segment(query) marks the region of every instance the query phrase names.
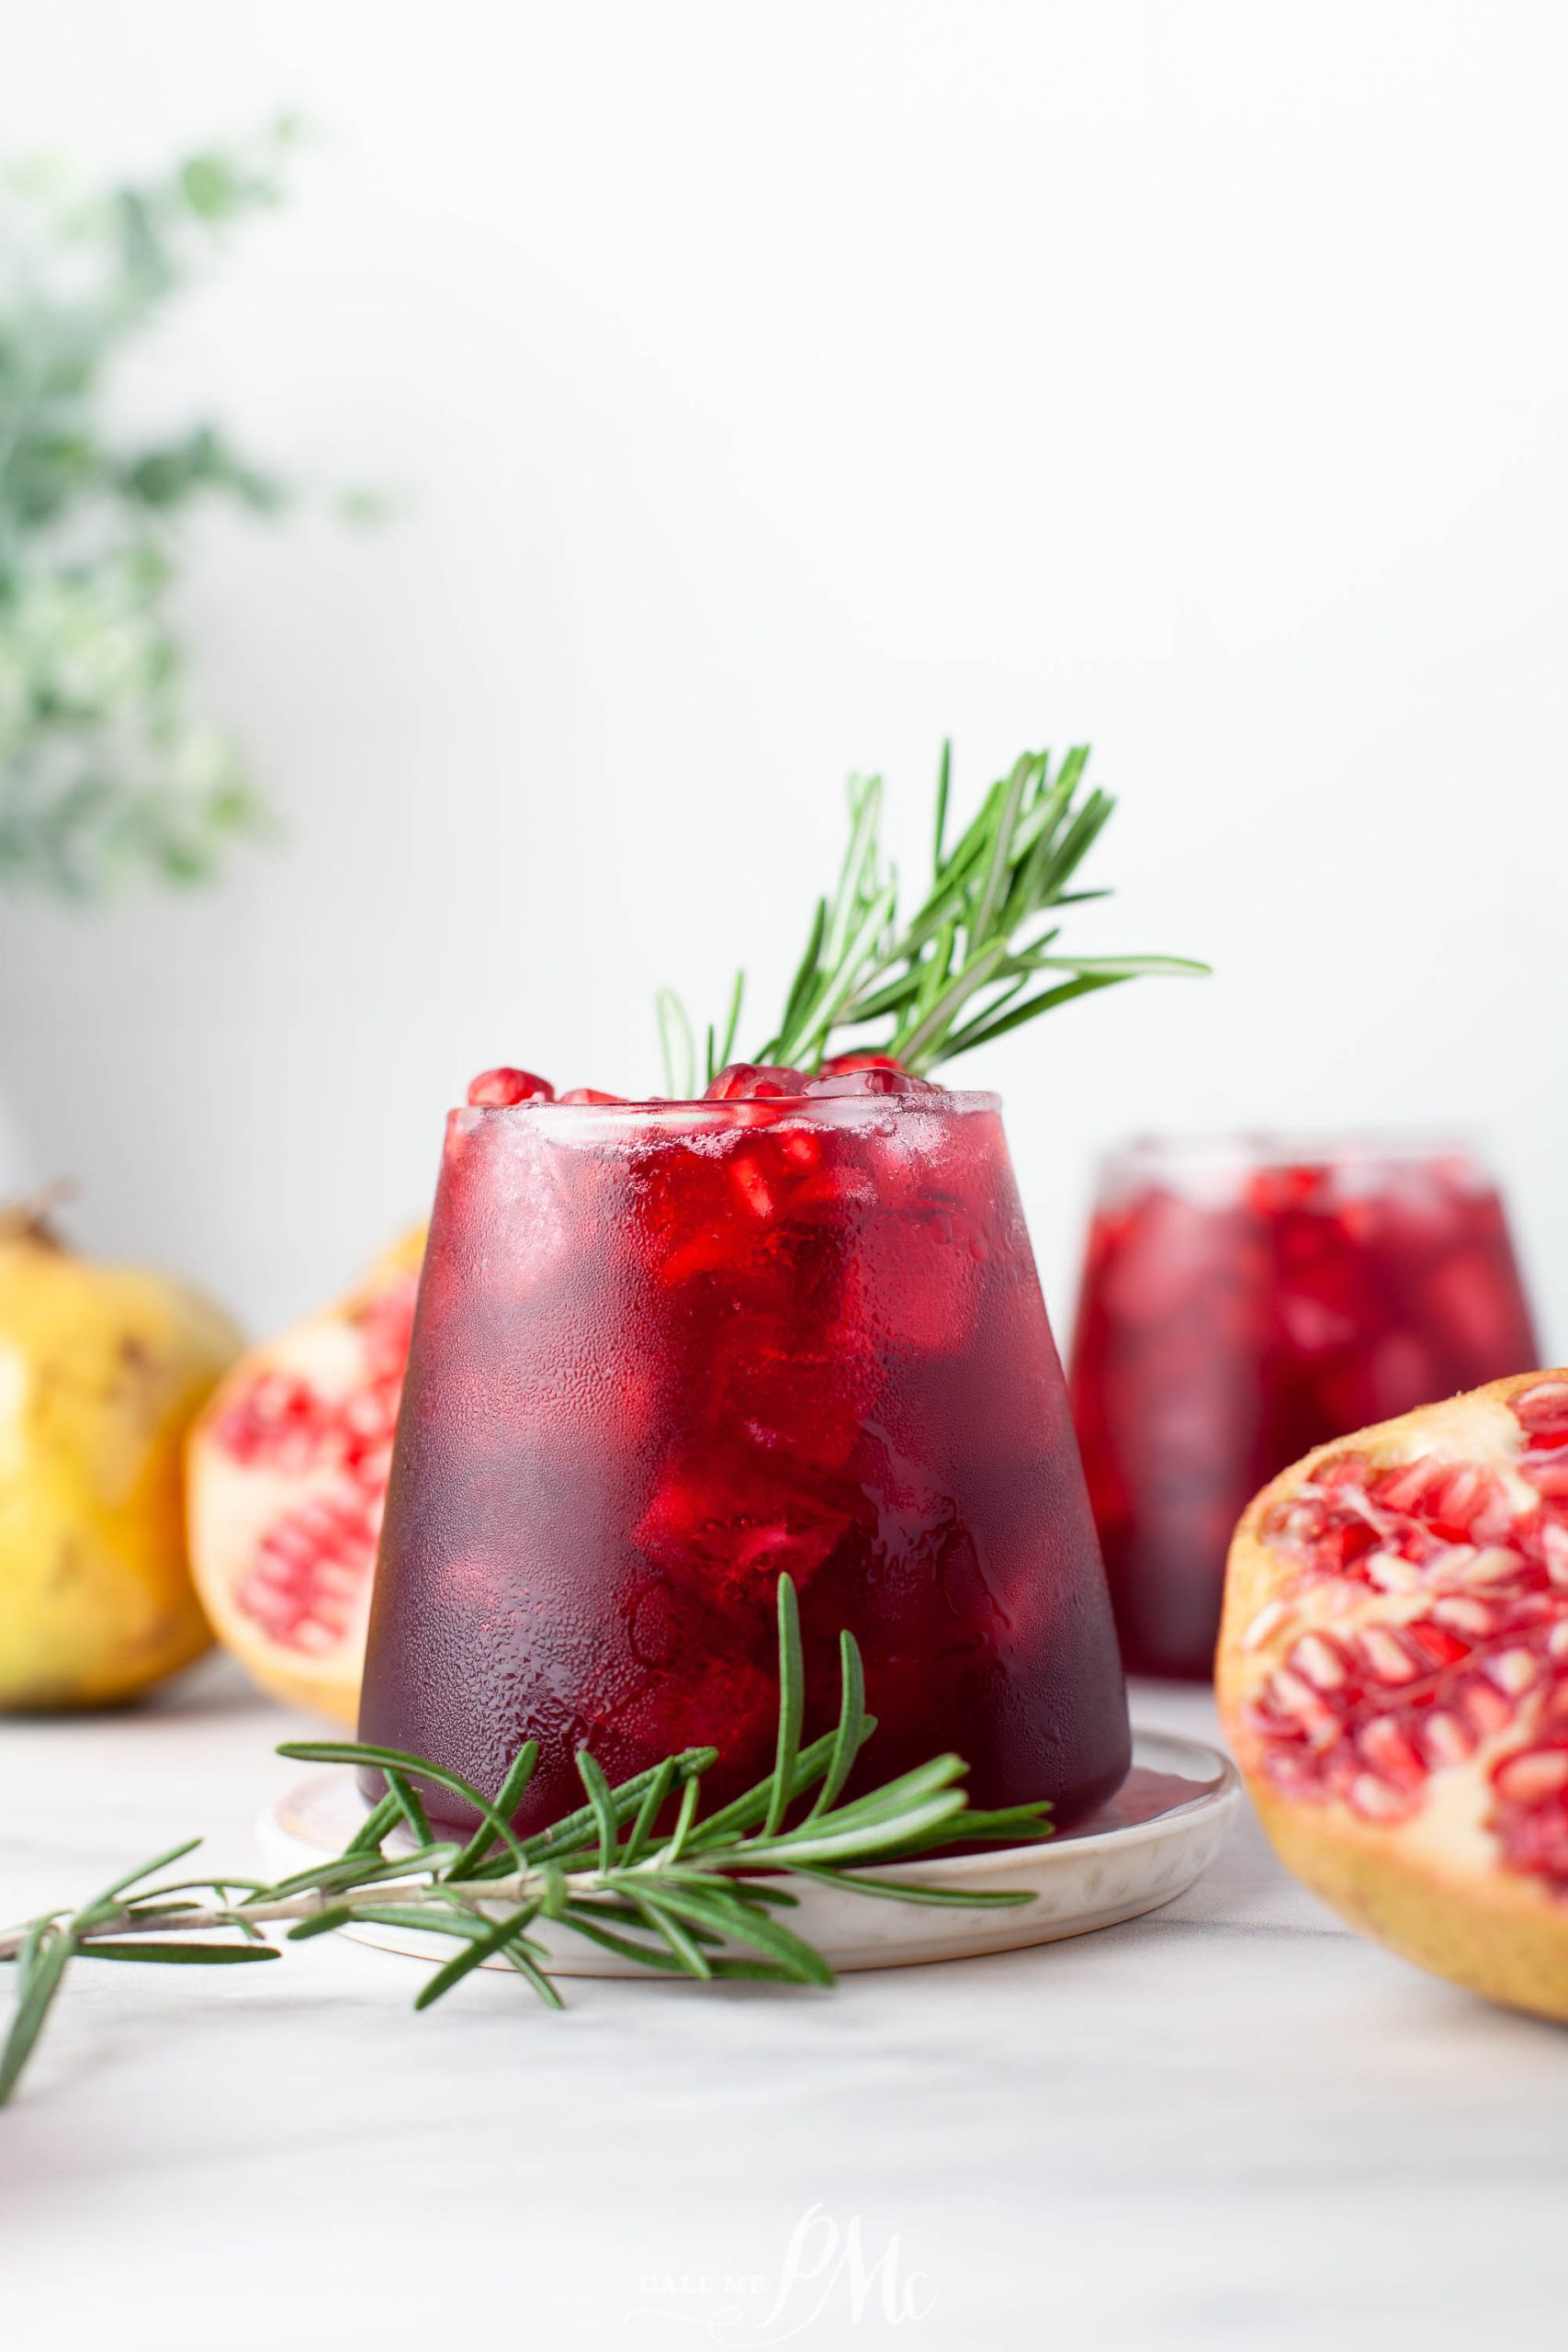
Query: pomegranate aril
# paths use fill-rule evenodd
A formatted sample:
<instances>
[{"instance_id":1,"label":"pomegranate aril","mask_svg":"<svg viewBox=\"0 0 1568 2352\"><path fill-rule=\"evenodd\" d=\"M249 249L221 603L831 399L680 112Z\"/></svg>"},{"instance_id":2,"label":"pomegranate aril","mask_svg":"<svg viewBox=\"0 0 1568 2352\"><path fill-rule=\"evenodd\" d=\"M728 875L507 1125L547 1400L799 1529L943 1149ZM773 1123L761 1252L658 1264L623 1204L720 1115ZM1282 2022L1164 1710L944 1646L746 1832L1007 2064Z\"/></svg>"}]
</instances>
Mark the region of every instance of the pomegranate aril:
<instances>
[{"instance_id":1,"label":"pomegranate aril","mask_svg":"<svg viewBox=\"0 0 1568 2352\"><path fill-rule=\"evenodd\" d=\"M1434 1482L1438 1468L1429 1458L1424 1458L1380 1479L1376 1486L1377 1499L1388 1509L1403 1511L1413 1511L1418 1508Z\"/></svg>"},{"instance_id":2,"label":"pomegranate aril","mask_svg":"<svg viewBox=\"0 0 1568 2352\"><path fill-rule=\"evenodd\" d=\"M1401 1789L1416 1789L1425 1781L1427 1770L1424 1758L1407 1732L1394 1717L1385 1715L1374 1718L1361 1728L1357 1740L1362 1757L1379 1775Z\"/></svg>"},{"instance_id":3,"label":"pomegranate aril","mask_svg":"<svg viewBox=\"0 0 1568 2352\"><path fill-rule=\"evenodd\" d=\"M1427 1715L1421 1726L1421 1740L1428 1759L1436 1769L1453 1767L1464 1762L1473 1752L1477 1743L1475 1733L1456 1714L1445 1710L1436 1710Z\"/></svg>"},{"instance_id":4,"label":"pomegranate aril","mask_svg":"<svg viewBox=\"0 0 1568 2352\"><path fill-rule=\"evenodd\" d=\"M1275 1600L1266 1604L1252 1620L1242 1638L1243 1647L1251 1650L1260 1647L1286 1623L1291 1613L1288 1605L1281 1600Z\"/></svg>"},{"instance_id":5,"label":"pomegranate aril","mask_svg":"<svg viewBox=\"0 0 1568 2352\"><path fill-rule=\"evenodd\" d=\"M1502 1760L1494 1770L1493 1781L1500 1797L1509 1803L1535 1805L1568 1792L1568 1746L1522 1751Z\"/></svg>"},{"instance_id":6,"label":"pomegranate aril","mask_svg":"<svg viewBox=\"0 0 1568 2352\"><path fill-rule=\"evenodd\" d=\"M938 1091L927 1081L895 1068L884 1066L865 1066L853 1069L826 1074L807 1082L804 1091L808 1096L835 1099L866 1096L887 1096Z\"/></svg>"},{"instance_id":7,"label":"pomegranate aril","mask_svg":"<svg viewBox=\"0 0 1568 2352\"><path fill-rule=\"evenodd\" d=\"M576 1088L568 1091L558 1098L560 1102L567 1105L615 1105L626 1103L630 1098L589 1088Z\"/></svg>"},{"instance_id":8,"label":"pomegranate aril","mask_svg":"<svg viewBox=\"0 0 1568 2352\"><path fill-rule=\"evenodd\" d=\"M1497 1629L1498 1613L1492 1604L1473 1595L1447 1596L1433 1603L1430 1614L1432 1621L1445 1627L1475 1639L1483 1639Z\"/></svg>"},{"instance_id":9,"label":"pomegranate aril","mask_svg":"<svg viewBox=\"0 0 1568 2352\"><path fill-rule=\"evenodd\" d=\"M499 1066L480 1073L471 1081L467 1091L467 1103L472 1107L513 1107L529 1100L554 1100L554 1090L548 1081L528 1071L508 1066Z\"/></svg>"},{"instance_id":10,"label":"pomegranate aril","mask_svg":"<svg viewBox=\"0 0 1568 2352\"><path fill-rule=\"evenodd\" d=\"M1502 1545L1489 1545L1479 1548L1462 1547L1457 1556L1440 1556L1434 1566L1437 1574L1452 1579L1461 1588L1478 1585L1490 1589L1527 1572L1526 1564L1518 1553Z\"/></svg>"},{"instance_id":11,"label":"pomegranate aril","mask_svg":"<svg viewBox=\"0 0 1568 2352\"><path fill-rule=\"evenodd\" d=\"M1321 1733L1338 1729L1338 1717L1310 1683L1287 1667L1275 1671L1265 1687L1264 1699L1272 1711L1298 1722L1310 1732Z\"/></svg>"},{"instance_id":12,"label":"pomegranate aril","mask_svg":"<svg viewBox=\"0 0 1568 2352\"><path fill-rule=\"evenodd\" d=\"M1490 1495L1490 1482L1477 1468L1466 1466L1444 1483L1436 1500L1434 1516L1438 1524L1466 1532Z\"/></svg>"},{"instance_id":13,"label":"pomegranate aril","mask_svg":"<svg viewBox=\"0 0 1568 2352\"><path fill-rule=\"evenodd\" d=\"M1507 1697L1519 1698L1540 1680L1542 1670L1540 1664L1530 1650L1517 1645L1495 1654L1486 1659L1483 1669L1494 1684Z\"/></svg>"},{"instance_id":14,"label":"pomegranate aril","mask_svg":"<svg viewBox=\"0 0 1568 2352\"><path fill-rule=\"evenodd\" d=\"M341 1426L355 1446L355 1453L366 1445L389 1442L395 1425L398 1395L374 1387L346 1400L341 1409Z\"/></svg>"},{"instance_id":15,"label":"pomegranate aril","mask_svg":"<svg viewBox=\"0 0 1568 2352\"><path fill-rule=\"evenodd\" d=\"M307 1654L323 1656L335 1649L343 1638L344 1627L340 1624L333 1624L315 1617L310 1617L299 1621L295 1624L288 1638L290 1645Z\"/></svg>"},{"instance_id":16,"label":"pomegranate aril","mask_svg":"<svg viewBox=\"0 0 1568 2352\"><path fill-rule=\"evenodd\" d=\"M1568 1442L1568 1382L1542 1382L1522 1392L1513 1399L1513 1412L1532 1442L1560 1443Z\"/></svg>"},{"instance_id":17,"label":"pomegranate aril","mask_svg":"<svg viewBox=\"0 0 1568 2352\"><path fill-rule=\"evenodd\" d=\"M1568 1529L1554 1520L1544 1519L1537 1532L1537 1539L1549 1578L1554 1586L1568 1586Z\"/></svg>"},{"instance_id":18,"label":"pomegranate aril","mask_svg":"<svg viewBox=\"0 0 1568 2352\"><path fill-rule=\"evenodd\" d=\"M1568 1681L1559 1676L1539 1695L1535 1703L1534 1728L1538 1744L1568 1743Z\"/></svg>"},{"instance_id":19,"label":"pomegranate aril","mask_svg":"<svg viewBox=\"0 0 1568 2352\"><path fill-rule=\"evenodd\" d=\"M822 1063L819 1075L825 1077L869 1069L879 1069L902 1073L903 1066L897 1058L887 1054L873 1051L850 1050L826 1058Z\"/></svg>"},{"instance_id":20,"label":"pomegranate aril","mask_svg":"<svg viewBox=\"0 0 1568 2352\"><path fill-rule=\"evenodd\" d=\"M1379 1589L1386 1591L1406 1591L1417 1589L1423 1581L1420 1572L1414 1565L1397 1554L1373 1550L1365 1555L1362 1564L1368 1581Z\"/></svg>"},{"instance_id":21,"label":"pomegranate aril","mask_svg":"<svg viewBox=\"0 0 1568 2352\"><path fill-rule=\"evenodd\" d=\"M1371 1678L1382 1685L1397 1687L1418 1679L1421 1670L1393 1629L1375 1624L1362 1629L1359 1644L1361 1657Z\"/></svg>"},{"instance_id":22,"label":"pomegranate aril","mask_svg":"<svg viewBox=\"0 0 1568 2352\"><path fill-rule=\"evenodd\" d=\"M1428 1618L1409 1621L1403 1629L1403 1638L1407 1647L1428 1671L1441 1671L1470 1655L1470 1645L1450 1630Z\"/></svg>"},{"instance_id":23,"label":"pomegranate aril","mask_svg":"<svg viewBox=\"0 0 1568 2352\"><path fill-rule=\"evenodd\" d=\"M775 1200L764 1171L750 1154L742 1154L735 1159L730 1168L731 1185L744 1210L753 1218L765 1219L774 1215Z\"/></svg>"},{"instance_id":24,"label":"pomegranate aril","mask_svg":"<svg viewBox=\"0 0 1568 2352\"><path fill-rule=\"evenodd\" d=\"M1407 1819L1417 1810L1418 1799L1414 1791L1395 1786L1371 1772L1356 1776L1349 1790L1349 1801L1354 1810L1374 1823L1388 1824Z\"/></svg>"},{"instance_id":25,"label":"pomegranate aril","mask_svg":"<svg viewBox=\"0 0 1568 2352\"><path fill-rule=\"evenodd\" d=\"M1343 1654L1332 1641L1318 1634L1311 1634L1299 1640L1289 1654L1289 1664L1295 1672L1303 1677L1316 1690L1325 1691L1341 1687L1347 1679L1347 1668Z\"/></svg>"},{"instance_id":26,"label":"pomegranate aril","mask_svg":"<svg viewBox=\"0 0 1568 2352\"><path fill-rule=\"evenodd\" d=\"M659 1263L659 1280L665 1284L677 1285L716 1270L733 1257L735 1246L733 1237L717 1225L702 1229L676 1245Z\"/></svg>"},{"instance_id":27,"label":"pomegranate aril","mask_svg":"<svg viewBox=\"0 0 1568 2352\"><path fill-rule=\"evenodd\" d=\"M1272 1753L1279 1755L1278 1743L1281 1741L1303 1741L1306 1736L1304 1724L1292 1714L1280 1709L1271 1678L1258 1698L1249 1704L1247 1713L1250 1726L1269 1745Z\"/></svg>"},{"instance_id":28,"label":"pomegranate aril","mask_svg":"<svg viewBox=\"0 0 1568 2352\"><path fill-rule=\"evenodd\" d=\"M721 1070L705 1088L704 1099L713 1101L745 1099L777 1099L797 1097L807 1091L807 1074L792 1067L732 1063Z\"/></svg>"},{"instance_id":29,"label":"pomegranate aril","mask_svg":"<svg viewBox=\"0 0 1568 2352\"><path fill-rule=\"evenodd\" d=\"M1483 1737L1490 1737L1510 1725L1514 1720L1515 1709L1511 1702L1490 1682L1477 1679L1468 1683L1459 1697L1459 1704L1471 1726Z\"/></svg>"}]
</instances>

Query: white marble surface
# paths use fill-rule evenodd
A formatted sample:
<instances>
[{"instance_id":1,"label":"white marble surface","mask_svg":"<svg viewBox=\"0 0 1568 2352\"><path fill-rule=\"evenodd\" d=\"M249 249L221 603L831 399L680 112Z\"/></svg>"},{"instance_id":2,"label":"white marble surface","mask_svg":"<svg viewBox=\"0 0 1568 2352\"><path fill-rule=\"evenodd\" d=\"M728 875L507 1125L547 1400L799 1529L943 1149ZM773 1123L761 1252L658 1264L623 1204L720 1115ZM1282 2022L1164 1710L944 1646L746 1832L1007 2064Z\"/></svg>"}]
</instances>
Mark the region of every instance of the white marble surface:
<instances>
[{"instance_id":1,"label":"white marble surface","mask_svg":"<svg viewBox=\"0 0 1568 2352\"><path fill-rule=\"evenodd\" d=\"M1568 2341L1562 2245L1568 2165L1568 2034L1481 2006L1354 1939L1278 1871L1247 1818L1201 1885L1163 1913L1093 1937L1015 1955L852 1978L830 1995L582 1981L565 2017L547 2015L508 1980L477 1979L431 2016L410 2016L414 1964L332 1939L301 1947L276 1967L229 1973L80 1967L16 2106L0 2117L0 2346L325 2346L368 2352L482 2342L489 2348L904 2343L917 2352L1225 2347L1555 2346ZM218 1668L202 1668L152 1709L82 1723L7 1724L0 1731L0 1909L12 1917L88 1892L145 1849L204 1827L214 1861L251 1862L254 1816L299 1771L267 1752L293 1725ZM1201 1696L1150 1685L1135 1693L1140 1721L1200 1733L1213 1725ZM889 2319L884 2263L857 2312L848 2241L856 2222L865 2267L892 2252L899 2292ZM798 2267L830 2266L783 2291L796 2225L813 2212Z\"/></svg>"}]
</instances>

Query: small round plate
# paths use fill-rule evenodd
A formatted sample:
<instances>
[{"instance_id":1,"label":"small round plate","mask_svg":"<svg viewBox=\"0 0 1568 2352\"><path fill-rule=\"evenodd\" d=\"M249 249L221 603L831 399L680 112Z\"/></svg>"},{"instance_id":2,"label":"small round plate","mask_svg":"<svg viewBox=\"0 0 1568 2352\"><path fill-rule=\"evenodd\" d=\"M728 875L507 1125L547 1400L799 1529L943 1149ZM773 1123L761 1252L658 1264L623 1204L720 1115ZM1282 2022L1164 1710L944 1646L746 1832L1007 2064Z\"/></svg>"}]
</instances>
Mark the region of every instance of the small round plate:
<instances>
[{"instance_id":1,"label":"small round plate","mask_svg":"<svg viewBox=\"0 0 1568 2352\"><path fill-rule=\"evenodd\" d=\"M1080 1935L1140 1916L1175 1899L1190 1888L1212 1860L1224 1837L1239 1789L1235 1769L1217 1750L1187 1736L1137 1730L1132 1771L1116 1798L1072 1829L1042 1844L874 1868L874 1876L956 1891L1022 1890L1035 1895L1031 1904L991 1910L868 1899L809 1880L782 1879L799 1902L788 1924L818 1949L836 1971L856 1971L998 1952ZM305 1781L261 1816L256 1834L267 1865L282 1876L341 1851L365 1816L352 1776L335 1771ZM640 1976L647 1971L540 1919L529 1931L549 1951L552 1973L571 1976ZM344 1931L368 1944L430 1960L451 1957L450 1940L412 1930L370 1925Z\"/></svg>"}]
</instances>

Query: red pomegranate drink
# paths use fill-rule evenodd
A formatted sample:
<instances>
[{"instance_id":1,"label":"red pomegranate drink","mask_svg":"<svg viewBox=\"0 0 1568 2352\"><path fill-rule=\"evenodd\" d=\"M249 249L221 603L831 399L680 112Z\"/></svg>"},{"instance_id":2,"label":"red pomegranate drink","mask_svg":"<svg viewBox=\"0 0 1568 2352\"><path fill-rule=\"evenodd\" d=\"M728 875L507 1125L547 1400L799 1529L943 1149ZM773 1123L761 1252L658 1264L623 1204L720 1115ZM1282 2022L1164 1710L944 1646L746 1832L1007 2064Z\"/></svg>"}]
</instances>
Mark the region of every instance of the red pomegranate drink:
<instances>
[{"instance_id":1,"label":"red pomegranate drink","mask_svg":"<svg viewBox=\"0 0 1568 2352\"><path fill-rule=\"evenodd\" d=\"M983 1807L1048 1796L1068 1822L1115 1791L1129 1763L1125 1704L1108 1600L1066 1402L994 1098L864 1076L820 1082L813 1092L662 1104L486 1101L451 1114L415 1324L377 1577L361 1718L362 1736L423 1753L492 1792L525 1735L542 1750L518 1825L529 1831L581 1802L574 1753L588 1747L614 1781L697 1743L719 1748L709 1792L718 1802L771 1770L776 1718L776 1579L787 1570L800 1591L810 1737L837 1711L839 1629L858 1637L878 1730L865 1764L877 1781L953 1747L969 1760L971 1794Z\"/></svg>"},{"instance_id":2,"label":"red pomegranate drink","mask_svg":"<svg viewBox=\"0 0 1568 2352\"><path fill-rule=\"evenodd\" d=\"M1291 1148L1239 1142L1134 1147L1107 1163L1090 1233L1070 1370L1071 1398L1128 1669L1206 1678L1213 1665L1227 1546L1235 1521L1258 1488L1314 1445L1536 1363L1537 1347L1497 1190L1463 1149L1374 1145Z\"/></svg>"}]
</instances>

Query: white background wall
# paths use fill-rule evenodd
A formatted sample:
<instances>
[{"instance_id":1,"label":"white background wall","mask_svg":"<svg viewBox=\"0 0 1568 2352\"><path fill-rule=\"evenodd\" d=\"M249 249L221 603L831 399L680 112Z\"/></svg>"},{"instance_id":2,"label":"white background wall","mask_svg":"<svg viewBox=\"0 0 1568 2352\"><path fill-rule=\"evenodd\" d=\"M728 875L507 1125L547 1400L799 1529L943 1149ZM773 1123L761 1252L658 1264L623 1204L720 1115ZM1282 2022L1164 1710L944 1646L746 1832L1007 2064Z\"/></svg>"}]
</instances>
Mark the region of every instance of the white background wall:
<instances>
[{"instance_id":1,"label":"white background wall","mask_svg":"<svg viewBox=\"0 0 1568 2352\"><path fill-rule=\"evenodd\" d=\"M944 729L974 790L1023 745L1092 738L1098 775L1124 797L1096 863L1119 897L1081 922L1098 944L1209 955L1213 982L1143 984L1070 1009L970 1065L1002 1088L1051 1296L1066 1306L1094 1147L1129 1129L1272 1122L1474 1124L1506 1170L1555 1349L1568 1347L1563 878L1568 864L1563 527L1568 476L1568 147L1562 131L1568 17L1508 0L1038 5L461 0L55 0L12 15L0 81L0 147L135 169L293 105L324 132L286 213L248 230L223 274L145 354L129 395L141 418L220 412L265 455L321 479L371 479L408 492L406 517L379 537L211 526L188 600L212 707L242 728L288 816L287 848L245 855L219 894L89 917L7 908L0 938L0 1061L41 1166L77 1171L89 1241L186 1265L263 1326L315 1300L423 1202L445 1108L473 1069L501 1057L627 1091L659 1084L649 997L661 978L714 1009L739 951L771 1004L838 846L843 772L883 766L912 864Z\"/></svg>"}]
</instances>

